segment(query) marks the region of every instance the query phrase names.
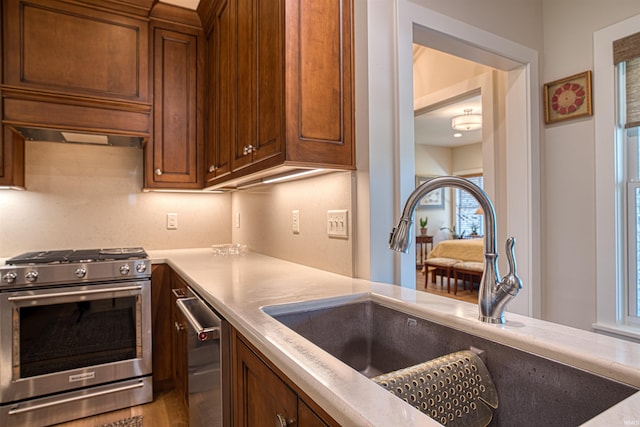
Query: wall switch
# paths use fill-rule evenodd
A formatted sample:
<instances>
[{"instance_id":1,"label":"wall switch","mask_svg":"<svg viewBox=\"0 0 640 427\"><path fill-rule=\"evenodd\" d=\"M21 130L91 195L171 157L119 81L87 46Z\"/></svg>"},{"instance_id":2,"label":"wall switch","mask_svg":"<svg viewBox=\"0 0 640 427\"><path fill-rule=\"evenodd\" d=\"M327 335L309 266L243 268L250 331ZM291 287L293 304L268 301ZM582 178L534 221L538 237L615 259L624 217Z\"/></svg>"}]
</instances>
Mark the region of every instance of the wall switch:
<instances>
[{"instance_id":1,"label":"wall switch","mask_svg":"<svg viewBox=\"0 0 640 427\"><path fill-rule=\"evenodd\" d=\"M178 214L176 213L167 213L167 221L166 228L169 230L177 230L178 228Z\"/></svg>"},{"instance_id":2,"label":"wall switch","mask_svg":"<svg viewBox=\"0 0 640 427\"><path fill-rule=\"evenodd\" d=\"M344 238L348 238L348 210L327 210L327 233L329 237Z\"/></svg>"},{"instance_id":3,"label":"wall switch","mask_svg":"<svg viewBox=\"0 0 640 427\"><path fill-rule=\"evenodd\" d=\"M300 223L299 210L292 210L292 231L295 235L300 233Z\"/></svg>"}]
</instances>

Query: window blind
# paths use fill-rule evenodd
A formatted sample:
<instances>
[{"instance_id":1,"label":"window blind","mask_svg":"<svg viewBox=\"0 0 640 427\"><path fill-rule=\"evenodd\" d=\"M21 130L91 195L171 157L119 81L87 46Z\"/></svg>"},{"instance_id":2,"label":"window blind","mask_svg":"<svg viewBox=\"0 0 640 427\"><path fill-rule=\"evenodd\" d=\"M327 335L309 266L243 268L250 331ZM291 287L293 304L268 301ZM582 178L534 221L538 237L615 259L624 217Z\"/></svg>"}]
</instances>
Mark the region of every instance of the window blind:
<instances>
[{"instance_id":1,"label":"window blind","mask_svg":"<svg viewBox=\"0 0 640 427\"><path fill-rule=\"evenodd\" d=\"M640 33L636 33L613 42L613 55L614 65L618 66L619 64L624 63L626 111L625 129L640 126Z\"/></svg>"}]
</instances>

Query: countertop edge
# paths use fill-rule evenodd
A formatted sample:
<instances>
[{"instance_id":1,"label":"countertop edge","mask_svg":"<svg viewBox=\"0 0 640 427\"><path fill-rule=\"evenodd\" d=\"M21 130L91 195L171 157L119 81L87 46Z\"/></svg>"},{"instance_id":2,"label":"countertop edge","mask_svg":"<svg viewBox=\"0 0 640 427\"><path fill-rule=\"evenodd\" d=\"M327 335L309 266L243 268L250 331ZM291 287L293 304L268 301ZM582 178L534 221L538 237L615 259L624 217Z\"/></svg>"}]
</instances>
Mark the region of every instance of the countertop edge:
<instances>
[{"instance_id":1,"label":"countertop edge","mask_svg":"<svg viewBox=\"0 0 640 427\"><path fill-rule=\"evenodd\" d=\"M369 387L369 380L344 365L336 367L323 351L311 348L302 353L300 343L280 325L261 310L261 306L361 293L369 293L383 296L393 303L439 323L483 337L640 388L640 345L615 338L510 313L505 325L491 325L478 322L476 305L387 284L346 277L258 254L250 254L223 259L214 257L209 249L182 249L162 251L148 251L153 263L166 263L204 298L244 336L332 417L341 424L362 425L385 425L384 417L380 418L380 402L384 401L383 410L402 415L401 419L394 417L395 422L401 421L407 425L439 425L419 412L379 387ZM605 417L621 418L621 411L627 413L640 407L640 393L637 393L590 421ZM242 303L229 294L221 280L230 280L237 289L241 287L248 304ZM289 285L273 284L271 280L288 281L287 272L309 282L294 289ZM353 387L346 391L327 387L338 376L347 376ZM240 273L251 266L272 270L272 274ZM367 394L354 401L349 397L353 390ZM315 289L313 284L332 284L331 288L324 291ZM304 355L314 358L314 364L302 359ZM255 289L247 287L250 280L256 280ZM273 295L277 291L294 292L287 295ZM227 277L214 278L209 276L216 274ZM330 366L332 372L324 371Z\"/></svg>"}]
</instances>

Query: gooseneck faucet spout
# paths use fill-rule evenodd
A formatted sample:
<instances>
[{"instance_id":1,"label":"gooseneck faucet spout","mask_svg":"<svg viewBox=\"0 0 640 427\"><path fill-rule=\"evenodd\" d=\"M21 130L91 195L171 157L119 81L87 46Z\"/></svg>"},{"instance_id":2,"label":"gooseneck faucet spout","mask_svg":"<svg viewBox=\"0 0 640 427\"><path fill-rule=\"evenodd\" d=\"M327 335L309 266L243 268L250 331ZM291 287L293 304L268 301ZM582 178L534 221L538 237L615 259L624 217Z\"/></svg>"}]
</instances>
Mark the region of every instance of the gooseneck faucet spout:
<instances>
[{"instance_id":1,"label":"gooseneck faucet spout","mask_svg":"<svg viewBox=\"0 0 640 427\"><path fill-rule=\"evenodd\" d=\"M497 264L495 210L489 198L483 190L473 183L463 178L452 176L444 176L431 179L417 187L406 201L399 223L392 231L389 241L389 248L393 250L407 253L409 248L414 212L420 200L431 191L445 187L453 187L466 191L477 200L484 213L484 269L480 285L478 300L480 320L487 323L504 323L504 313L505 307L519 292L522 287L522 282L517 274L514 250L515 238L511 237L506 241L506 252L509 268L509 273L500 280Z\"/></svg>"}]
</instances>

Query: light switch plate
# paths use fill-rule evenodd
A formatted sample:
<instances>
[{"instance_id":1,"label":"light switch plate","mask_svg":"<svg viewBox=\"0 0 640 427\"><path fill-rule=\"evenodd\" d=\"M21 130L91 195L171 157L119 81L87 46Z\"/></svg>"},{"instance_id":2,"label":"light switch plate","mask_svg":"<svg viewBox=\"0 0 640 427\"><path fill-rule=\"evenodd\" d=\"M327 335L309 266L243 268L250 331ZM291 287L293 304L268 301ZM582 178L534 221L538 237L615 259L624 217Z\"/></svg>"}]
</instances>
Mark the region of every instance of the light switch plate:
<instances>
[{"instance_id":1,"label":"light switch plate","mask_svg":"<svg viewBox=\"0 0 640 427\"><path fill-rule=\"evenodd\" d=\"M166 228L169 230L177 230L178 228L178 214L176 213L167 213L167 218Z\"/></svg>"},{"instance_id":2,"label":"light switch plate","mask_svg":"<svg viewBox=\"0 0 640 427\"><path fill-rule=\"evenodd\" d=\"M300 217L299 210L292 210L292 231L295 235L300 233Z\"/></svg>"},{"instance_id":3,"label":"light switch plate","mask_svg":"<svg viewBox=\"0 0 640 427\"><path fill-rule=\"evenodd\" d=\"M327 234L329 237L342 238L348 238L348 210L327 210Z\"/></svg>"}]
</instances>

